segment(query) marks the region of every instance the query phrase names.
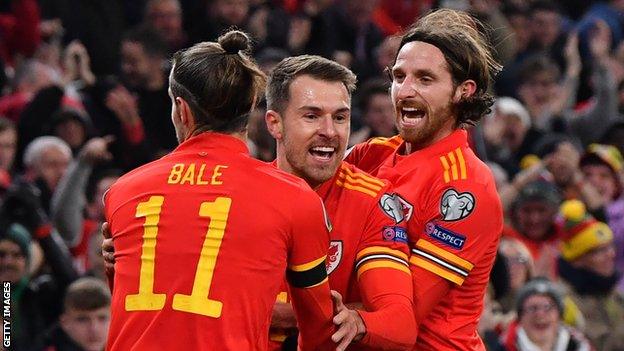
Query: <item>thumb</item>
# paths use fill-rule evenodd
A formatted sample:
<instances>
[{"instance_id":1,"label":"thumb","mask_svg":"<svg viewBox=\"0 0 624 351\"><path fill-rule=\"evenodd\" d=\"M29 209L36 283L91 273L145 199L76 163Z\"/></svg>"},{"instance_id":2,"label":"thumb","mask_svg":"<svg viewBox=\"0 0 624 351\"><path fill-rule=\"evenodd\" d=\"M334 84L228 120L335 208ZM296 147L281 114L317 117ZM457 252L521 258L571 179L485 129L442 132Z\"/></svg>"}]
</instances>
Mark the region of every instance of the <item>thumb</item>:
<instances>
[{"instance_id":1,"label":"thumb","mask_svg":"<svg viewBox=\"0 0 624 351\"><path fill-rule=\"evenodd\" d=\"M106 239L107 239L111 238L111 234L108 222L104 222L101 229L103 237Z\"/></svg>"},{"instance_id":2,"label":"thumb","mask_svg":"<svg viewBox=\"0 0 624 351\"><path fill-rule=\"evenodd\" d=\"M340 293L334 290L331 290L331 296L334 303L334 308L336 312L336 313L341 311L341 310L345 309L345 306L342 300L342 297Z\"/></svg>"}]
</instances>

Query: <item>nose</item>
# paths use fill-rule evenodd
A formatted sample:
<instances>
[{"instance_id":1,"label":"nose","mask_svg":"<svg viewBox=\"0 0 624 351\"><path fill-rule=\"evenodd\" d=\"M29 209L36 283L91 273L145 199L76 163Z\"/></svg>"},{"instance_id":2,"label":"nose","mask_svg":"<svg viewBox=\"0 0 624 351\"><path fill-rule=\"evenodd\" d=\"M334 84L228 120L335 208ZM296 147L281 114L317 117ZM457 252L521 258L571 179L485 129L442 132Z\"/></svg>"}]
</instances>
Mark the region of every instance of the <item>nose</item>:
<instances>
[{"instance_id":1,"label":"nose","mask_svg":"<svg viewBox=\"0 0 624 351\"><path fill-rule=\"evenodd\" d=\"M392 83L396 85L396 98L400 100L411 98L415 97L417 93L415 86L411 77L407 76L401 83Z\"/></svg>"},{"instance_id":2,"label":"nose","mask_svg":"<svg viewBox=\"0 0 624 351\"><path fill-rule=\"evenodd\" d=\"M331 115L327 115L320 118L318 129L318 133L319 135L324 136L328 138L332 138L336 136L337 135L337 131L335 125L334 126L334 121Z\"/></svg>"}]
</instances>

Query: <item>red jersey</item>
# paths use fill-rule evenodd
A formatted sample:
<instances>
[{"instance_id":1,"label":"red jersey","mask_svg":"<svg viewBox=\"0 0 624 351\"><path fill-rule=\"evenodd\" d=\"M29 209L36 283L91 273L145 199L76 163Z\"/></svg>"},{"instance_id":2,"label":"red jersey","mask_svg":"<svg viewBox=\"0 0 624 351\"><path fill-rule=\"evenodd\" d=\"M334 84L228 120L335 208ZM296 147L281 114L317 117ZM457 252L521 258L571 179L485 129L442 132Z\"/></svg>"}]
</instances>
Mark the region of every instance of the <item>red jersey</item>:
<instances>
[{"instance_id":1,"label":"red jersey","mask_svg":"<svg viewBox=\"0 0 624 351\"><path fill-rule=\"evenodd\" d=\"M377 138L356 146L347 157L348 161L378 177L390 180L401 198L408 221L408 229L412 254L410 261L412 265L415 290L423 276L415 273L419 267L453 283L450 293L439 301L419 326L417 350L486 350L476 331L477 324L482 310L484 294L502 230L503 220L502 208L491 173L485 164L477 158L468 145L467 132L460 129L433 145L405 156L401 155L405 143L400 137L386 138Z\"/></svg>"},{"instance_id":2,"label":"red jersey","mask_svg":"<svg viewBox=\"0 0 624 351\"><path fill-rule=\"evenodd\" d=\"M327 269L330 287L343 295L343 303L363 302L367 311L381 310L383 306L370 301L370 296L376 293L372 287L375 283L360 280L364 274L373 270L383 281L382 285L387 292L405 297L400 303L406 304L407 319L411 318L411 288L408 280L396 279L387 279L399 273L411 280L408 261L409 249L405 222L400 215L400 205L396 202L393 190L389 183L369 175L343 161L333 178L320 185L316 191L323 200L332 228L330 232L330 244L327 259ZM398 329L390 323L381 325L376 321L368 319L366 313L361 314L367 327L367 336L375 344L374 338L380 336L389 337L392 347L392 332L386 328ZM270 338L274 341L283 341L283 337L275 334ZM277 299L281 302L286 302L286 296L283 292ZM402 311L397 311L393 317L399 318ZM271 349L277 350L279 345L273 343ZM349 348L355 350L358 344L354 344ZM370 295L361 297L361 293ZM386 347L389 341L384 339Z\"/></svg>"},{"instance_id":3,"label":"red jersey","mask_svg":"<svg viewBox=\"0 0 624 351\"><path fill-rule=\"evenodd\" d=\"M295 312L301 329L300 338L301 346L307 350L327 349L335 344L331 341L333 308L326 277L325 264L328 241L328 229L320 199L302 180L251 158L244 143L231 136L214 133L203 133L184 142L169 155L126 174L115 183L105 196L105 214L110 226L115 248L115 270L112 311L107 350L266 350L271 311L285 273L291 288Z\"/></svg>"}]
</instances>

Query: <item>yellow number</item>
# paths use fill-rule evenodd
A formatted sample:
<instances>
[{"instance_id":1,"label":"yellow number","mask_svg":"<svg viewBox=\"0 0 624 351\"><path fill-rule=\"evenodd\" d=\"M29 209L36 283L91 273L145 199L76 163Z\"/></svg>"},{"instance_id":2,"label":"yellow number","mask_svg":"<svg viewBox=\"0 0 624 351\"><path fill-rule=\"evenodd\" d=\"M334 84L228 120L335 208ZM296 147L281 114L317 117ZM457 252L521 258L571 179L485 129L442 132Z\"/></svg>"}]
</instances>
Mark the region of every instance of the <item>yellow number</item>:
<instances>
[{"instance_id":1,"label":"yellow number","mask_svg":"<svg viewBox=\"0 0 624 351\"><path fill-rule=\"evenodd\" d=\"M139 286L139 293L126 296L125 303L125 307L127 311L147 310L159 310L163 308L165 303L166 298L166 294L157 294L153 293L154 285L155 255L155 248L161 209L164 201L164 196L152 196L148 201L139 203L136 209L136 218L145 217L142 249Z\"/></svg>"},{"instance_id":2,"label":"yellow number","mask_svg":"<svg viewBox=\"0 0 624 351\"><path fill-rule=\"evenodd\" d=\"M212 202L202 202L199 212L200 217L210 217L210 225L207 231L200 255L191 295L179 294L175 294L173 301L173 309L181 311L204 315L216 318L220 317L222 309L222 302L209 299L208 296L212 280L214 269L226 226L231 203L231 199L221 197Z\"/></svg>"},{"instance_id":3,"label":"yellow number","mask_svg":"<svg viewBox=\"0 0 624 351\"><path fill-rule=\"evenodd\" d=\"M199 216L210 218L210 224L206 233L195 275L191 295L179 294L174 295L172 306L174 310L204 315L215 318L220 317L222 309L222 302L208 298L218 254L225 230L231 204L231 198L220 197L212 202L203 202L200 207ZM164 196L153 196L146 202L142 202L137 206L136 217L145 217L140 274L139 293L126 296L126 302L125 306L127 311L150 310L159 310L164 307L166 294L154 294L154 268L156 239L158 231L158 224L160 217L160 213L164 200Z\"/></svg>"}]
</instances>

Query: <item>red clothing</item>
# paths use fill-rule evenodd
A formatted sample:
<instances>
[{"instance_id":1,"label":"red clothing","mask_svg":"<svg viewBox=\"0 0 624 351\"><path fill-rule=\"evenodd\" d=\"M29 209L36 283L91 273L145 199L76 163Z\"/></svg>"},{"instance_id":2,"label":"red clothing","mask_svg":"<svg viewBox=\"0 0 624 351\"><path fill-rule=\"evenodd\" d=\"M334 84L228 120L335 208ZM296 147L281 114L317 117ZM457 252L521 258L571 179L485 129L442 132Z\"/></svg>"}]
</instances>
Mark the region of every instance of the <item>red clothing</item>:
<instances>
[{"instance_id":1,"label":"red clothing","mask_svg":"<svg viewBox=\"0 0 624 351\"><path fill-rule=\"evenodd\" d=\"M428 147L405 156L400 154L405 145L400 137L373 139L354 148L346 160L378 177L390 180L401 197L408 223L412 253L411 260L415 294L424 285L421 279L438 276L454 283L446 296L434 306L424 320L420 321L417 345L417 350L485 350L484 346L476 331L477 323L483 307L483 299L502 230L503 218L502 208L491 173L485 164L479 160L468 146L466 130L457 130L447 137ZM423 270L436 274L424 276L418 273Z\"/></svg>"},{"instance_id":2,"label":"red clothing","mask_svg":"<svg viewBox=\"0 0 624 351\"><path fill-rule=\"evenodd\" d=\"M325 268L328 233L321 200L302 180L251 158L244 142L231 136L214 133L203 133L184 142L169 155L139 168L121 177L105 195L106 217L110 225L115 248L115 272L111 320L107 350L265 350L268 342L268 328L273 305L285 272L291 287L295 312L301 329L300 344L304 350L326 349L334 345L330 338L333 331L332 319L333 310Z\"/></svg>"},{"instance_id":3,"label":"red clothing","mask_svg":"<svg viewBox=\"0 0 624 351\"><path fill-rule=\"evenodd\" d=\"M388 182L372 177L344 161L333 178L320 185L316 191L323 200L332 226L327 264L330 288L342 294L344 303L360 302L364 304L366 311L385 311L376 314L362 311L361 315L367 327L367 333L363 341L366 345L396 349L412 345L415 337L415 323L413 319L411 279L408 262L409 251L404 221L397 222L391 215L393 207L392 189ZM362 343L351 345L350 350L363 349ZM397 328L393 321L401 319L403 328ZM273 334L272 340L279 341L284 338ZM273 343L271 349L279 350L279 344ZM381 296L388 297L386 301L379 301ZM284 293L279 297L284 303ZM386 214L383 205L390 214Z\"/></svg>"},{"instance_id":4,"label":"red clothing","mask_svg":"<svg viewBox=\"0 0 624 351\"><path fill-rule=\"evenodd\" d=\"M0 57L9 65L13 65L14 58L17 53L26 57L31 57L39 46L41 39L39 27L40 23L40 15L39 6L36 0L19 0L15 1L11 1L11 13L4 14L0 14Z\"/></svg>"}]
</instances>

